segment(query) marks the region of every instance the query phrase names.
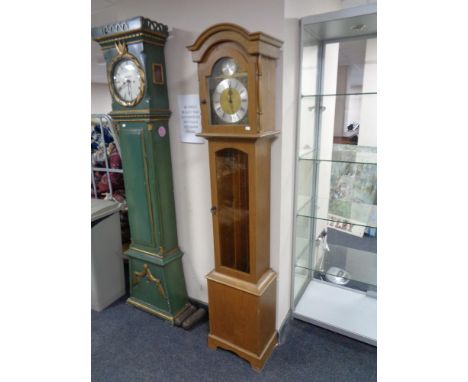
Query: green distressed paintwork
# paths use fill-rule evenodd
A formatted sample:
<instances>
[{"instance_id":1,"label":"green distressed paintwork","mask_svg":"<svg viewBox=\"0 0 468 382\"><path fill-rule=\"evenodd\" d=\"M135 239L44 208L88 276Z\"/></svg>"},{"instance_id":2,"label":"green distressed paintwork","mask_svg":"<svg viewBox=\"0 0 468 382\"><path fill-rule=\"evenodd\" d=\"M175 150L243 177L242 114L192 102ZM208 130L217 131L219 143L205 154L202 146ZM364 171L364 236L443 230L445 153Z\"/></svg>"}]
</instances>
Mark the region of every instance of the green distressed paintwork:
<instances>
[{"instance_id":1,"label":"green distressed paintwork","mask_svg":"<svg viewBox=\"0 0 468 382\"><path fill-rule=\"evenodd\" d=\"M130 298L163 315L173 318L188 302L182 264L182 253L178 247L169 136L168 119L170 115L167 88L164 52L164 47L135 41L134 37L129 38L126 34L118 34L120 42L125 42L129 53L135 56L145 70L146 84L144 96L138 105L128 108L113 101L111 115L118 123L119 134L132 243L126 254L129 258L130 288ZM132 284L134 272L142 272L146 263L153 276L160 280L164 293L164 297L154 282L142 276L137 284ZM142 25L143 17L122 21L114 24L127 23L128 35L136 32L148 33ZM164 84L158 85L153 83L152 63L163 64ZM103 54L108 64L117 54L117 50L107 44ZM93 28L93 39L104 35L101 27ZM134 110L141 111L135 118ZM160 129L164 129L165 134L159 134ZM104 37L114 38L112 33ZM107 43L100 41L101 47Z\"/></svg>"}]
</instances>

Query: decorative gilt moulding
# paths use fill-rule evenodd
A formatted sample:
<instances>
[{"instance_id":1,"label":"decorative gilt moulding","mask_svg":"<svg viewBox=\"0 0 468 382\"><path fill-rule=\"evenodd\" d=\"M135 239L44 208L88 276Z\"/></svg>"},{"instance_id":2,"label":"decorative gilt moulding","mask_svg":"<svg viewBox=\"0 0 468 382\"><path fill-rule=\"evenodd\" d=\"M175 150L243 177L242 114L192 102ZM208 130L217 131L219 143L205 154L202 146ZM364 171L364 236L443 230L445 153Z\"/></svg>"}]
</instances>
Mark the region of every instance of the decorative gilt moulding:
<instances>
[{"instance_id":1,"label":"decorative gilt moulding","mask_svg":"<svg viewBox=\"0 0 468 382\"><path fill-rule=\"evenodd\" d=\"M95 28L92 31L92 38L100 44L103 49L112 48L115 43L123 39L127 40L139 39L145 42L163 46L168 36L168 29L167 25L139 16L133 18Z\"/></svg>"},{"instance_id":2,"label":"decorative gilt moulding","mask_svg":"<svg viewBox=\"0 0 468 382\"><path fill-rule=\"evenodd\" d=\"M171 114L171 110L146 109L142 110L124 110L112 111L110 114L114 121L125 121L129 122L134 121L140 121L147 122L159 120L164 121L168 120Z\"/></svg>"},{"instance_id":3,"label":"decorative gilt moulding","mask_svg":"<svg viewBox=\"0 0 468 382\"><path fill-rule=\"evenodd\" d=\"M247 139L251 139L268 138L268 137L272 138L276 136L281 132L279 131L264 131L266 132L262 132L254 134L243 134L235 133L237 134L215 133L199 133L195 135L202 137L214 139L218 138L219 139L228 138Z\"/></svg>"},{"instance_id":4,"label":"decorative gilt moulding","mask_svg":"<svg viewBox=\"0 0 468 382\"><path fill-rule=\"evenodd\" d=\"M161 296L165 299L167 299L167 297L163 287L160 279L156 278L151 272L149 267L148 264L144 264L144 268L143 271L139 272L134 272L133 276L132 277L132 283L133 285L137 285L140 281L141 279L147 277L148 281L154 283L158 289Z\"/></svg>"},{"instance_id":5,"label":"decorative gilt moulding","mask_svg":"<svg viewBox=\"0 0 468 382\"><path fill-rule=\"evenodd\" d=\"M107 66L107 73L109 88L113 99L116 99L117 102L123 106L130 107L137 105L140 102L144 95L146 86L145 79L145 72L138 59L133 55L128 52L126 43L122 42L116 42L115 47L118 54L113 57L110 61ZM124 59L129 60L134 64L138 71L139 77L140 75L142 85L138 95L134 100L130 101L126 101L120 98L114 87L112 79L112 75L114 66L117 62Z\"/></svg>"},{"instance_id":6,"label":"decorative gilt moulding","mask_svg":"<svg viewBox=\"0 0 468 382\"><path fill-rule=\"evenodd\" d=\"M153 252L131 245L129 249L140 252L145 254L163 259L163 258L167 258L173 255L178 251L180 252L180 250L178 246L168 250L166 250L162 247L159 248L159 252Z\"/></svg>"},{"instance_id":7,"label":"decorative gilt moulding","mask_svg":"<svg viewBox=\"0 0 468 382\"><path fill-rule=\"evenodd\" d=\"M146 304L140 302L130 297L127 301L127 303L136 307L153 315L164 319L172 323L173 323L175 318L183 312L186 308L188 304L183 306L174 316L169 315L162 312L154 309L152 308Z\"/></svg>"}]
</instances>

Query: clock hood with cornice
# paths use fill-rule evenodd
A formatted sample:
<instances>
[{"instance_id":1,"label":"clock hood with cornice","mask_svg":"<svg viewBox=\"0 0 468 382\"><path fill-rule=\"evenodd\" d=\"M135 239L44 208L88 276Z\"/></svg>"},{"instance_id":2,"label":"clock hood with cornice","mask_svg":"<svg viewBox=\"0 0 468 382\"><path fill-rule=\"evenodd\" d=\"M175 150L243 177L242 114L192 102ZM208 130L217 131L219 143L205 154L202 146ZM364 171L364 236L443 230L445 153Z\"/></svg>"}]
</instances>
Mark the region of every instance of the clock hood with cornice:
<instances>
[{"instance_id":1,"label":"clock hood with cornice","mask_svg":"<svg viewBox=\"0 0 468 382\"><path fill-rule=\"evenodd\" d=\"M135 117L141 111L144 119L148 114L148 110L160 116L165 115L169 117L169 106L164 59L164 46L168 36L168 29L167 25L139 16L133 18L97 27L92 28L92 38L101 45L107 65L107 76L109 88L112 96L112 117L119 120L121 115L131 110Z\"/></svg>"}]
</instances>

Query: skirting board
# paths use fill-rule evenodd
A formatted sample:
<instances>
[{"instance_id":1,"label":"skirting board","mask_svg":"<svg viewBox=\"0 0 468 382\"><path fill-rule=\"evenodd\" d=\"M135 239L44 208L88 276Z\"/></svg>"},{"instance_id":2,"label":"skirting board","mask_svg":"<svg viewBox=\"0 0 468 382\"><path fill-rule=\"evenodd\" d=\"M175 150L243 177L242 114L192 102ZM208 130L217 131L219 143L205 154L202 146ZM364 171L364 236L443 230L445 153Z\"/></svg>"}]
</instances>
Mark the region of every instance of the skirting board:
<instances>
[{"instance_id":1,"label":"skirting board","mask_svg":"<svg viewBox=\"0 0 468 382\"><path fill-rule=\"evenodd\" d=\"M288 329L290 321L292 318L292 313L291 309L289 309L279 329L278 330L278 344L279 346L285 343L287 338Z\"/></svg>"}]
</instances>

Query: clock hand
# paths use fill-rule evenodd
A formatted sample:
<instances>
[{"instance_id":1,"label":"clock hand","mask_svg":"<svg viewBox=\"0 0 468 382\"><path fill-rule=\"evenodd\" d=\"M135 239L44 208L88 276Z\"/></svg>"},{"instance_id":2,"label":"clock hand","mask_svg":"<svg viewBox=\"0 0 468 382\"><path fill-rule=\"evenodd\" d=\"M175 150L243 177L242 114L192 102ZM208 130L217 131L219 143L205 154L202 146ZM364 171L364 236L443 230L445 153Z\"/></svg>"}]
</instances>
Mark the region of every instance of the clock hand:
<instances>
[{"instance_id":1,"label":"clock hand","mask_svg":"<svg viewBox=\"0 0 468 382\"><path fill-rule=\"evenodd\" d=\"M233 110L232 95L231 84L229 81L228 86L229 86L228 89L228 97L229 95L228 103L229 101L231 112L232 110L231 115L234 111Z\"/></svg>"}]
</instances>

